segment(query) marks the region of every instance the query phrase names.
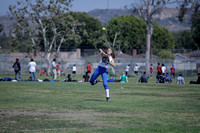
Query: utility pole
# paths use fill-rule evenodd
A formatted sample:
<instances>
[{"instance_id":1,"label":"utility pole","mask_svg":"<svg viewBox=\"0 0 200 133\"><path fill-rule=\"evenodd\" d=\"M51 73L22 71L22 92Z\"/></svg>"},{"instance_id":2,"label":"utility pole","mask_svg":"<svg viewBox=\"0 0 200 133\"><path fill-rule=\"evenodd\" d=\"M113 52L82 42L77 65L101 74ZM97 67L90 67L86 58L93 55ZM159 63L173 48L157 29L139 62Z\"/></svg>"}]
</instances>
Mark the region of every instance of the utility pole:
<instances>
[{"instance_id":1,"label":"utility pole","mask_svg":"<svg viewBox=\"0 0 200 133\"><path fill-rule=\"evenodd\" d=\"M107 11L109 8L109 0L107 0Z\"/></svg>"}]
</instances>

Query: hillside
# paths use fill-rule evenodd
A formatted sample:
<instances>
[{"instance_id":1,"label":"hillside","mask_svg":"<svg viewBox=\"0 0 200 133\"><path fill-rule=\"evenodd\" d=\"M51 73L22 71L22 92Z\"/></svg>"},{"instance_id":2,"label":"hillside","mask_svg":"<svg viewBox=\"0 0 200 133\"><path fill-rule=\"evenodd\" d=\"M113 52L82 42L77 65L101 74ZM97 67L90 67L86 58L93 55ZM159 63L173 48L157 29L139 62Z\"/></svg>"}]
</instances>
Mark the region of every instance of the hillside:
<instances>
[{"instance_id":1,"label":"hillside","mask_svg":"<svg viewBox=\"0 0 200 133\"><path fill-rule=\"evenodd\" d=\"M0 24L2 24L4 28L4 33L5 31L6 35L9 35L10 31L11 31L13 26L14 26L14 21L10 19L12 18L8 16L0 16ZM3 33L2 31L1 35Z\"/></svg>"},{"instance_id":2,"label":"hillside","mask_svg":"<svg viewBox=\"0 0 200 133\"><path fill-rule=\"evenodd\" d=\"M180 23L177 18L176 16L178 15L179 10L174 8L165 8L167 9L163 9L159 14L155 14L154 16L154 20L159 24L167 28L171 31L174 32L179 31L186 30L190 29L190 25L189 21L184 21L184 23ZM96 9L89 12L87 13L96 18L103 24L107 23L112 17L117 17L123 15L133 14L132 10L128 9ZM0 24L3 24L4 28L4 32L8 35L12 28L14 24L13 20L11 20L9 16L0 16ZM135 14L136 16L138 15L136 14Z\"/></svg>"},{"instance_id":3,"label":"hillside","mask_svg":"<svg viewBox=\"0 0 200 133\"><path fill-rule=\"evenodd\" d=\"M167 9L163 9L160 13L156 14L153 16L155 21L162 26L166 27L167 28L171 31L173 32L178 31L186 30L190 29L190 25L189 21L186 21L182 23L179 22L176 16L178 15L179 10L174 8L165 8ZM133 13L132 10L128 9L108 9L110 10L104 9L96 9L89 12L87 13L96 18L103 24L107 23L112 17L117 17L123 15L133 14ZM139 15L135 14L134 15L138 16ZM188 19L187 17L186 20Z\"/></svg>"}]
</instances>

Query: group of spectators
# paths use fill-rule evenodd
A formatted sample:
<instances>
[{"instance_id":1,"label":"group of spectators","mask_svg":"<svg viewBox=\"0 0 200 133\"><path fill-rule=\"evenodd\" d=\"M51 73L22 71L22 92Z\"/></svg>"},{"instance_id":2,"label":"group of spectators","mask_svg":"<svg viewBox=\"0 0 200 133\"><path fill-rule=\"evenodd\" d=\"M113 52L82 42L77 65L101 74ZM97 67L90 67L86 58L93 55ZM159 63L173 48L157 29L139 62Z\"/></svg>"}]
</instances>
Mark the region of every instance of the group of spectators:
<instances>
[{"instance_id":1,"label":"group of spectators","mask_svg":"<svg viewBox=\"0 0 200 133\"><path fill-rule=\"evenodd\" d=\"M172 82L172 78L175 78L175 68L173 64L170 69L171 75L165 71L167 70L166 65L158 63L157 68L157 73L156 77L157 83L170 83ZM60 63L56 63L56 59L53 59L50 67L52 71L52 76L54 81L55 80L58 78L56 77L65 76L65 72L64 74L62 70L60 70ZM121 76L118 78L120 79L112 78L108 76L107 81L110 82L115 82L128 83L128 77L130 66L130 64L126 66L125 71L126 72L122 72ZM30 80L32 81L36 81L36 71L37 65L33 58L32 58L28 64L28 69L30 76ZM21 67L18 57L13 65L13 67L15 74L15 78L16 80L20 80L21 78ZM150 76L145 73L147 72L143 72L143 73L139 79L138 82L144 83L148 83L148 79L151 77L152 77L154 71L153 64L151 64L150 67ZM88 63L86 67L86 72L83 76L81 82L89 82L91 75L92 66ZM76 80L72 80L72 75L74 77L76 74L77 68L75 64L74 64L72 68L72 73L70 74L68 74L65 80L62 81L69 82L76 82ZM185 81L183 76L181 75L183 74L179 74L179 75L177 78L177 84L185 84ZM135 76L138 76L139 66L136 64L133 69ZM200 84L200 73L198 73L198 77L197 81L190 81L190 84ZM46 73L47 75L47 70L42 70L40 73L41 76L44 76Z\"/></svg>"},{"instance_id":2,"label":"group of spectators","mask_svg":"<svg viewBox=\"0 0 200 133\"><path fill-rule=\"evenodd\" d=\"M172 78L175 78L175 67L173 64L170 69L171 75L165 71L167 71L166 65L162 63L163 64L158 63L157 68L157 73L156 78L157 82L155 83L172 83ZM138 82L144 83L148 83L148 79L153 76L154 68L153 69L153 64L151 64L150 67L150 74L151 74L150 76L145 73L147 72L143 72L143 73L139 79ZM183 74L179 74L179 77L178 75L176 83L179 84L185 84L185 81L183 76L181 75ZM139 66L136 64L134 67L133 71L134 71L135 76L138 76ZM200 84L200 79L199 77L200 73L198 73L198 80L196 81L190 81L190 84ZM128 66L127 64L125 71L125 75L128 76L128 74L130 67L130 63Z\"/></svg>"}]
</instances>

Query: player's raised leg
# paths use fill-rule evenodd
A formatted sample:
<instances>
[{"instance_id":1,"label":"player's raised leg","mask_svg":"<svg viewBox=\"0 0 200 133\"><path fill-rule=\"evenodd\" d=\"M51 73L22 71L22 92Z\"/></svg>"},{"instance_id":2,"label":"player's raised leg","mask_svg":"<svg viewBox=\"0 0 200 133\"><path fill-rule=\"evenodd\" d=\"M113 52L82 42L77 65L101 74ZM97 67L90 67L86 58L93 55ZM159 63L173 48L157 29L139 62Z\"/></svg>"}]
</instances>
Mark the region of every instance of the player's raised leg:
<instances>
[{"instance_id":1,"label":"player's raised leg","mask_svg":"<svg viewBox=\"0 0 200 133\"><path fill-rule=\"evenodd\" d=\"M97 83L97 80L96 80L100 74L99 65L97 68L90 79L90 81L88 81L92 84L90 85L93 85Z\"/></svg>"}]
</instances>

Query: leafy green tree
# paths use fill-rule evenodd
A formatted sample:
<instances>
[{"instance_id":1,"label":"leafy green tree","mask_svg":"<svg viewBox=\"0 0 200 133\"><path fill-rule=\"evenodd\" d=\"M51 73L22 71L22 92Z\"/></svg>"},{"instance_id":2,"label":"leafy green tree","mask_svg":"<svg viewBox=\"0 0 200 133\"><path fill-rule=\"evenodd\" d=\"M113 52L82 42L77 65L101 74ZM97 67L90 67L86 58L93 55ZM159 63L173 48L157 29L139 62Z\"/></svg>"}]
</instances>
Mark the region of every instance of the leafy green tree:
<instances>
[{"instance_id":1,"label":"leafy green tree","mask_svg":"<svg viewBox=\"0 0 200 133\"><path fill-rule=\"evenodd\" d=\"M193 38L193 35L191 31L188 31L186 30L184 31L173 33L173 35L175 42L175 48L178 49L197 49L198 47L198 46L195 42Z\"/></svg>"},{"instance_id":2,"label":"leafy green tree","mask_svg":"<svg viewBox=\"0 0 200 133\"><path fill-rule=\"evenodd\" d=\"M155 22L154 23L154 31L152 37L152 45L151 45L153 49L173 49L175 48L175 44L173 36L171 32L166 28L159 25Z\"/></svg>"},{"instance_id":3,"label":"leafy green tree","mask_svg":"<svg viewBox=\"0 0 200 133\"><path fill-rule=\"evenodd\" d=\"M80 27L78 28L82 28L82 30L80 29L81 32L79 32L79 36L81 37L81 41L83 41L77 46L80 48L86 49L87 48L93 48L97 47L97 44L100 43L100 38L102 35L102 29L101 31L102 26L100 22L98 20L86 13L80 12L70 12L70 14L74 19L75 20L81 23L83 23L84 24Z\"/></svg>"},{"instance_id":4,"label":"leafy green tree","mask_svg":"<svg viewBox=\"0 0 200 133\"><path fill-rule=\"evenodd\" d=\"M114 47L117 49L122 49L120 50L125 51L128 49L133 49L133 48L137 49L141 49L145 48L145 40L146 29L145 22L141 19L133 15L124 15L117 18L113 18L108 22L107 27L107 37L109 42L113 42L112 45Z\"/></svg>"},{"instance_id":5,"label":"leafy green tree","mask_svg":"<svg viewBox=\"0 0 200 133\"><path fill-rule=\"evenodd\" d=\"M11 37L6 35L5 32L2 32L2 35L0 37L0 43L1 41L0 45L2 49L11 49Z\"/></svg>"},{"instance_id":6,"label":"leafy green tree","mask_svg":"<svg viewBox=\"0 0 200 133\"><path fill-rule=\"evenodd\" d=\"M73 38L77 38L76 30L77 28L80 24L73 20L75 19L69 15L63 18L63 14L69 11L69 9L71 6L71 0L51 0L47 1L43 0L37 0L33 2L28 0L24 1L25 0L19 0L21 1L17 1L17 5L11 5L9 8L13 18L17 23L14 29L15 29L15 34L14 39L16 43L25 35L30 39L31 45L31 51L33 51L45 59L48 65L50 65L50 56L52 53L54 47L55 49L56 53L55 57L59 54L61 46L65 40L69 40ZM43 48L44 50L44 55L40 54L40 50ZM42 43L43 47L40 47Z\"/></svg>"},{"instance_id":7,"label":"leafy green tree","mask_svg":"<svg viewBox=\"0 0 200 133\"><path fill-rule=\"evenodd\" d=\"M171 59L169 58L174 59L175 59L175 58L174 54L171 54L170 51L167 51L166 50L158 52L159 59Z\"/></svg>"},{"instance_id":8,"label":"leafy green tree","mask_svg":"<svg viewBox=\"0 0 200 133\"><path fill-rule=\"evenodd\" d=\"M193 38L197 45L198 45L197 48L200 48L200 7L199 9L200 5L200 3L198 7L196 10L195 10L193 15L192 16L192 30Z\"/></svg>"},{"instance_id":9,"label":"leafy green tree","mask_svg":"<svg viewBox=\"0 0 200 133\"><path fill-rule=\"evenodd\" d=\"M119 46L122 51L125 51L129 49L145 49L146 45L146 25L144 20L133 15L126 15L116 18L112 18L108 23L107 28L108 40L111 42L115 41L115 43L113 46L117 49L119 49ZM154 23L154 31L152 37L152 47L156 49L174 49L175 46L173 37L171 33L166 28L159 26L155 21ZM116 33L119 33L118 38L115 40Z\"/></svg>"},{"instance_id":10,"label":"leafy green tree","mask_svg":"<svg viewBox=\"0 0 200 133\"><path fill-rule=\"evenodd\" d=\"M200 0L182 0L180 5L180 9L178 17L179 19L179 21L183 22L184 20L185 15L188 13L192 14L190 19L192 23L191 29L192 31L192 36L196 44L198 45L197 48L200 48L200 36L199 38L200 34Z\"/></svg>"}]
</instances>

